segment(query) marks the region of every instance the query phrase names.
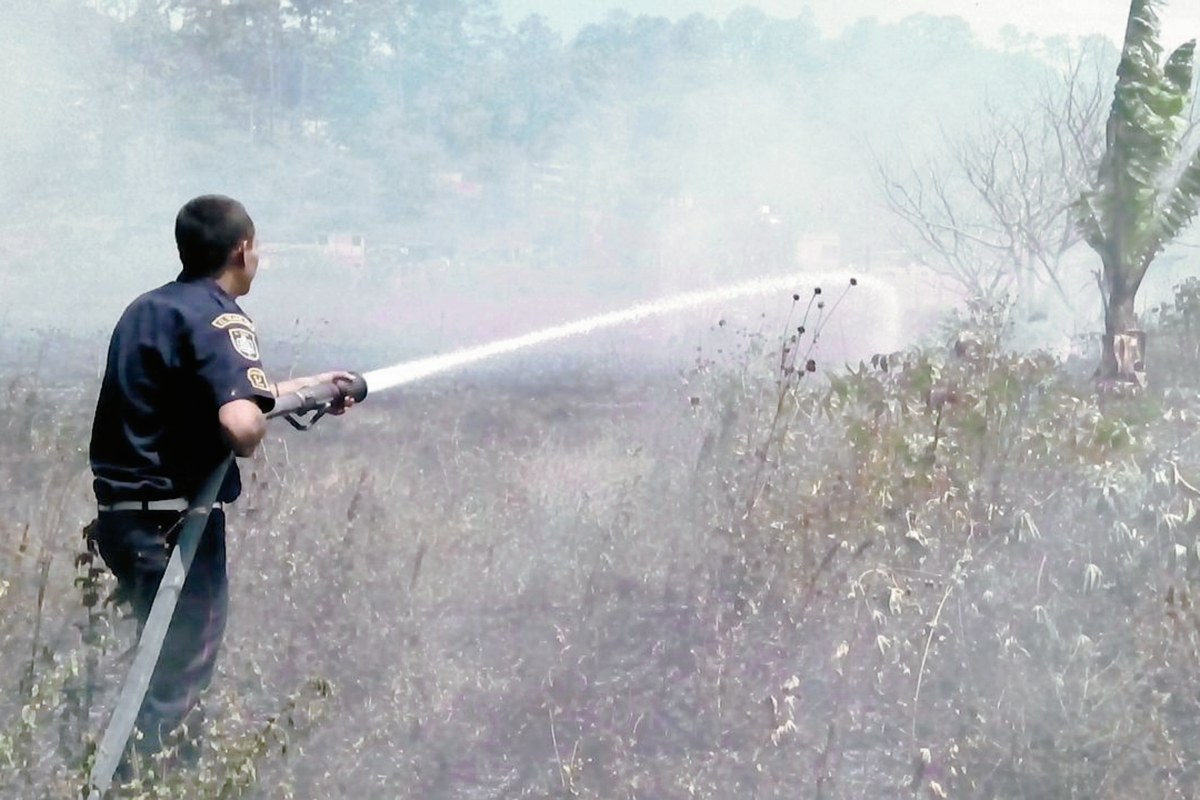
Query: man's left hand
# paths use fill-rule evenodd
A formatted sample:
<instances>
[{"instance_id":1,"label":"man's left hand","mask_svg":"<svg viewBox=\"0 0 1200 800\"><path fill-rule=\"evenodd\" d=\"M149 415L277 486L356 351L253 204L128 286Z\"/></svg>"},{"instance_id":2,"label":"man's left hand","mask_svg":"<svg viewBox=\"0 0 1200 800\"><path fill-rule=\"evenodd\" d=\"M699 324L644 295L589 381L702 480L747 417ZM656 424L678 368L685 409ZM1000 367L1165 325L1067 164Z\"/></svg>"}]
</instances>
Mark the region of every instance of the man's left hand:
<instances>
[{"instance_id":1,"label":"man's left hand","mask_svg":"<svg viewBox=\"0 0 1200 800\"><path fill-rule=\"evenodd\" d=\"M338 385L351 383L355 378L355 374L341 370L336 370L319 374L316 378L316 384L331 383ZM330 404L329 413L336 415L341 415L355 404L354 398L346 394L342 394L339 399Z\"/></svg>"}]
</instances>

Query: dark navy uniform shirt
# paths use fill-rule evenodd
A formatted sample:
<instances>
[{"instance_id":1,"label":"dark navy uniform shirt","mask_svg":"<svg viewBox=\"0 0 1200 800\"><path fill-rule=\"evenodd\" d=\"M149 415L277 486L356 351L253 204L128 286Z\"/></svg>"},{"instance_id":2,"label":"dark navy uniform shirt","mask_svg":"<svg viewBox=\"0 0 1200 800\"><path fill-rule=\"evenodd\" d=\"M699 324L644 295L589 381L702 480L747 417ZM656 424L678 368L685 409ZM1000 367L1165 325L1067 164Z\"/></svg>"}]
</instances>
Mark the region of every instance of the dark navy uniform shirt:
<instances>
[{"instance_id":1,"label":"dark navy uniform shirt","mask_svg":"<svg viewBox=\"0 0 1200 800\"><path fill-rule=\"evenodd\" d=\"M129 305L113 331L92 429L90 453L96 499L103 504L124 500L191 498L211 472L230 453L218 421L218 407L235 399L254 399L265 412L275 405L261 362L253 323L213 279L180 279L142 295ZM226 477L217 499L227 502L237 499L241 486L236 462Z\"/></svg>"}]
</instances>

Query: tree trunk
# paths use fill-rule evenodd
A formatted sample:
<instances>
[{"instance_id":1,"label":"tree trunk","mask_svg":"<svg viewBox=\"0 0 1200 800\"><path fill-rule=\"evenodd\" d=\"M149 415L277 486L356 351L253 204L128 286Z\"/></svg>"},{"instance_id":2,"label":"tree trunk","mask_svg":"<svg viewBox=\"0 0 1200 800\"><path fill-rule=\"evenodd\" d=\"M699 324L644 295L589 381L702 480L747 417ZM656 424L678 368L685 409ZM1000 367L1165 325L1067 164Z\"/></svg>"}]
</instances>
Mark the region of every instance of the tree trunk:
<instances>
[{"instance_id":1,"label":"tree trunk","mask_svg":"<svg viewBox=\"0 0 1200 800\"><path fill-rule=\"evenodd\" d=\"M1097 377L1102 380L1145 383L1144 352L1146 335L1138 328L1134 308L1135 292L1121 283L1111 284L1105 310L1105 332L1100 366L1097 371Z\"/></svg>"}]
</instances>

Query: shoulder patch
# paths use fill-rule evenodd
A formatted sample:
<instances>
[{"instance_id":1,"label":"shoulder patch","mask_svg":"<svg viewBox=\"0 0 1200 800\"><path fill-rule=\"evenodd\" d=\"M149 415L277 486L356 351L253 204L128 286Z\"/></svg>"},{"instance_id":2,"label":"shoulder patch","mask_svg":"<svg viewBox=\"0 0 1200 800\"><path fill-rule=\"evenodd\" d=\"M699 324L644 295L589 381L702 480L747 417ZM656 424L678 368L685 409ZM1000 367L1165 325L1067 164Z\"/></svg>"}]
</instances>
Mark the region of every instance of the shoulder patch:
<instances>
[{"instance_id":1,"label":"shoulder patch","mask_svg":"<svg viewBox=\"0 0 1200 800\"><path fill-rule=\"evenodd\" d=\"M236 325L247 328L251 331L256 330L253 322L245 316L240 314L227 312L221 314L211 321L211 326L222 330L231 326Z\"/></svg>"},{"instance_id":2,"label":"shoulder patch","mask_svg":"<svg viewBox=\"0 0 1200 800\"><path fill-rule=\"evenodd\" d=\"M254 333L248 330L241 328L230 328L228 332L234 348L240 355L249 360L254 361L259 361L259 351L256 338Z\"/></svg>"},{"instance_id":3,"label":"shoulder patch","mask_svg":"<svg viewBox=\"0 0 1200 800\"><path fill-rule=\"evenodd\" d=\"M270 385L263 370L256 367L254 367L247 370L246 374L250 384L255 388L266 392L270 392Z\"/></svg>"}]
</instances>

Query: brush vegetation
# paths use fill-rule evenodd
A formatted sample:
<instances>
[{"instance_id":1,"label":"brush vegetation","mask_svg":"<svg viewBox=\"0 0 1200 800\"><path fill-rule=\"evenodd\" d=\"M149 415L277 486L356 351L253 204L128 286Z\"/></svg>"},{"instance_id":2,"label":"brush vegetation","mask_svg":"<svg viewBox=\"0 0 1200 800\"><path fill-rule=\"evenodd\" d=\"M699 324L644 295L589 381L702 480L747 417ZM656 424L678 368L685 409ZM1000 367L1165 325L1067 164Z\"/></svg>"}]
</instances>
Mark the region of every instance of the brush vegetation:
<instances>
[{"instance_id":1,"label":"brush vegetation","mask_svg":"<svg viewBox=\"0 0 1200 800\"><path fill-rule=\"evenodd\" d=\"M810 338L721 328L722 353L702 352L683 374L602 379L586 371L513 380L457 378L378 398L302 437L280 428L243 470L248 489L230 516L231 621L216 680L205 698L199 763L185 767L169 752L114 797L726 798L811 797L1113 798L1188 795L1200 781L1200 730L1195 709L1200 648L1200 465L1194 450L1198 409L1192 364L1200 347L1200 284L1190 282L1159 313L1155 347L1168 354L1151 389L1102 393L1048 355L1010 351L1004 310L975 306L947 326L944 339L830 373L808 371ZM4 383L0 464L0 796L72 798L83 784L96 739L128 667L134 625L106 600L114 584L79 536L91 510L85 445L94 385L82 380L75 395L48 395L29 373L13 372Z\"/></svg>"}]
</instances>

